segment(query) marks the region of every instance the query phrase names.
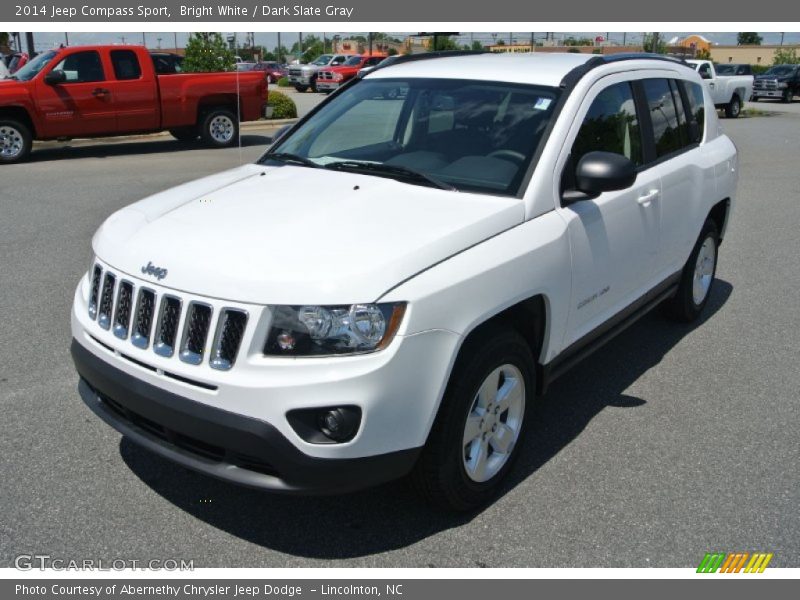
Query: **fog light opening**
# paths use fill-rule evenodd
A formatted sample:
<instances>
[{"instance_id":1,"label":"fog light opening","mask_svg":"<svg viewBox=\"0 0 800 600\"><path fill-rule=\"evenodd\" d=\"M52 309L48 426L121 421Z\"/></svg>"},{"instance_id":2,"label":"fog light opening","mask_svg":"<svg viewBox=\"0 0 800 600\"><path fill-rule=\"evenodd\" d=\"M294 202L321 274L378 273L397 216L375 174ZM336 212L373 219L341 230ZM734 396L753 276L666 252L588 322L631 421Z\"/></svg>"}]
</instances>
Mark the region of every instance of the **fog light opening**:
<instances>
[{"instance_id":1,"label":"fog light opening","mask_svg":"<svg viewBox=\"0 0 800 600\"><path fill-rule=\"evenodd\" d=\"M351 407L338 407L331 409L326 409L320 412L318 416L318 426L320 431L327 437L335 442L342 443L350 440L354 437L359 425L360 417L359 413Z\"/></svg>"}]
</instances>

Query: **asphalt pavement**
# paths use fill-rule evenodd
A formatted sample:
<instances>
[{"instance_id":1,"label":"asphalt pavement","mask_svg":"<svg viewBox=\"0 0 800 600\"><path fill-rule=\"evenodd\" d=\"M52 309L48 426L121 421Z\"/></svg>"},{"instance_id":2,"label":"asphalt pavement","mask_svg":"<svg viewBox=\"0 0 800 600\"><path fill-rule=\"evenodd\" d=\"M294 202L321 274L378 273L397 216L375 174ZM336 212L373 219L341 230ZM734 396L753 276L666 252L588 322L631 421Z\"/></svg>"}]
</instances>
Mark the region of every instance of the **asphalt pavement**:
<instances>
[{"instance_id":1,"label":"asphalt pavement","mask_svg":"<svg viewBox=\"0 0 800 600\"><path fill-rule=\"evenodd\" d=\"M554 384L541 404L519 462L501 497L480 512L462 517L438 513L421 504L402 481L343 497L289 498L243 489L190 472L134 445L96 418L81 402L69 353L69 314L75 285L91 264L90 236L111 212L153 192L254 159L264 149L270 130L248 129L242 149L212 150L162 137L112 143L61 144L38 147L29 163L0 167L0 336L3 353L0 374L0 566L12 566L16 555L41 553L64 559L184 559L200 566L566 567L692 567L709 551L774 552L773 566L800 566L800 314L796 287L800 279L800 143L800 115L783 114L722 122L741 152L739 200L721 252L717 281L702 323L678 326L655 313L644 318Z\"/></svg>"}]
</instances>

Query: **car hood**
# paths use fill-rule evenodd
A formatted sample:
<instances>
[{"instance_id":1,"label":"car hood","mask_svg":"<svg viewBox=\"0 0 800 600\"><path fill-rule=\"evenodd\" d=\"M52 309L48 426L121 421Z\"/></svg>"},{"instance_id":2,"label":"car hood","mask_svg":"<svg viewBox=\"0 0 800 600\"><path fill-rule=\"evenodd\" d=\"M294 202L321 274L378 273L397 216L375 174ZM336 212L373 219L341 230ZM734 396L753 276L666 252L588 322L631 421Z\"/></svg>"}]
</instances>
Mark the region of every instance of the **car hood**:
<instances>
[{"instance_id":1,"label":"car hood","mask_svg":"<svg viewBox=\"0 0 800 600\"><path fill-rule=\"evenodd\" d=\"M391 288L443 260L524 221L524 204L518 199L448 191L412 185L385 178L287 165L274 167L248 165L164 191L116 212L100 227L92 243L97 256L117 270L138 278L149 279L142 268L149 264L167 271L160 285L189 293L256 304L341 304L374 301Z\"/></svg>"},{"instance_id":2,"label":"car hood","mask_svg":"<svg viewBox=\"0 0 800 600\"><path fill-rule=\"evenodd\" d=\"M755 77L755 80L775 81L782 82L786 81L791 79L791 75L781 75L783 76L761 74Z\"/></svg>"}]
</instances>

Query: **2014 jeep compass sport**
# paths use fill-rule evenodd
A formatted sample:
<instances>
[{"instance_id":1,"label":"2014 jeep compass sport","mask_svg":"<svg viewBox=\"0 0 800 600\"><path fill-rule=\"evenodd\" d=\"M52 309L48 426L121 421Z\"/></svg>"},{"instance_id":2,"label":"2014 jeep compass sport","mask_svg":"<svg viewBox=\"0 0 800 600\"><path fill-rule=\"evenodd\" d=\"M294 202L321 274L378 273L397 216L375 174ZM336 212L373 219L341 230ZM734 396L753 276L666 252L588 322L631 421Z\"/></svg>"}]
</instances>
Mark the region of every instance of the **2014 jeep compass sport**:
<instances>
[{"instance_id":1,"label":"2014 jeep compass sport","mask_svg":"<svg viewBox=\"0 0 800 600\"><path fill-rule=\"evenodd\" d=\"M140 445L197 471L252 487L298 493L347 491L410 474L423 494L437 504L464 511L488 500L511 468L532 417L534 400L556 376L647 310L661 303L679 320L694 320L706 305L714 279L718 250L735 199L737 150L720 129L712 101L696 72L678 61L644 55L600 56L544 54L404 57L346 85L277 139L258 162L189 183L130 205L109 217L93 238L94 261L76 289L72 314L73 352L83 399L97 415Z\"/></svg>"}]
</instances>

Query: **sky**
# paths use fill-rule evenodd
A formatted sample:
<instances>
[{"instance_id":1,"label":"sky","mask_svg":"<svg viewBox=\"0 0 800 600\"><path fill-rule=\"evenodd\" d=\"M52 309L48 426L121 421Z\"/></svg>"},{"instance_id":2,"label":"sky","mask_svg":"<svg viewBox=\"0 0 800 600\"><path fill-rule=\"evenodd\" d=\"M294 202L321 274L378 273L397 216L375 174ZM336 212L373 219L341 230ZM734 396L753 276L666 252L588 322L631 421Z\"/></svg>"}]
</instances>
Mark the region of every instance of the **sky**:
<instances>
[{"instance_id":1,"label":"sky","mask_svg":"<svg viewBox=\"0 0 800 600\"><path fill-rule=\"evenodd\" d=\"M143 38L149 48L174 48L176 36L178 47L183 47L189 34L185 32L172 33L164 32L151 32L147 33L135 32L96 32L86 33L70 32L66 34L49 32L34 34L36 50L40 51L65 42L68 35L69 45L92 44L135 43L141 45ZM471 38L489 45L495 40L503 39L507 44L510 37L523 44L530 40L530 33L488 32L462 33L458 39L458 43L469 43ZM277 45L277 32L255 32L255 43L271 50ZM736 33L700 33L715 44L736 44ZM625 34L621 32L610 32L609 37L613 42L622 43L624 37L628 43L641 42L643 32L632 32ZM559 39L567 36L595 38L597 36L606 36L608 32L561 32L554 35ZM281 44L290 48L298 39L298 33L281 33ZM764 44L779 44L781 39L781 33L761 33ZM800 44L800 32L787 32L784 36L784 44ZM675 36L683 37L693 32L661 32L667 40ZM388 32L390 35L401 38L417 32ZM354 33L326 32L328 38L337 34L346 37L358 35ZM312 34L322 38L322 32L304 32L303 35ZM535 33L537 41L544 38L545 33ZM242 42L245 38L245 34L240 32L236 35Z\"/></svg>"}]
</instances>

